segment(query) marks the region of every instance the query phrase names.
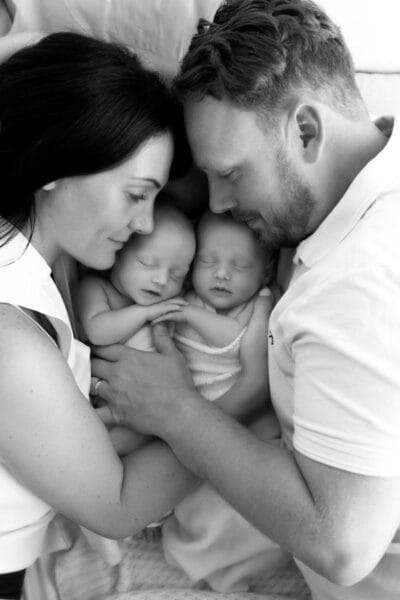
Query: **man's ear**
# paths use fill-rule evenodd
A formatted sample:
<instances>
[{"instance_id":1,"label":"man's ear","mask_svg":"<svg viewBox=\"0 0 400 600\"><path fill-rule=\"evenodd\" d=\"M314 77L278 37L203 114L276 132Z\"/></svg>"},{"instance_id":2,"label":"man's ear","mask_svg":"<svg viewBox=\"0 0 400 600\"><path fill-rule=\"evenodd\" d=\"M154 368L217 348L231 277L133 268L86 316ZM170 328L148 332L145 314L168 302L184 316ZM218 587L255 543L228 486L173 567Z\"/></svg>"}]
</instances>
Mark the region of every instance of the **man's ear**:
<instances>
[{"instance_id":1,"label":"man's ear","mask_svg":"<svg viewBox=\"0 0 400 600\"><path fill-rule=\"evenodd\" d=\"M324 132L321 115L317 108L311 105L302 104L297 107L294 115L296 131L299 140L300 148L304 161L310 164L318 161L321 154L324 142Z\"/></svg>"},{"instance_id":2,"label":"man's ear","mask_svg":"<svg viewBox=\"0 0 400 600\"><path fill-rule=\"evenodd\" d=\"M56 181L52 181L42 186L42 189L46 190L44 191L49 191L53 190L56 186L57 182Z\"/></svg>"}]
</instances>

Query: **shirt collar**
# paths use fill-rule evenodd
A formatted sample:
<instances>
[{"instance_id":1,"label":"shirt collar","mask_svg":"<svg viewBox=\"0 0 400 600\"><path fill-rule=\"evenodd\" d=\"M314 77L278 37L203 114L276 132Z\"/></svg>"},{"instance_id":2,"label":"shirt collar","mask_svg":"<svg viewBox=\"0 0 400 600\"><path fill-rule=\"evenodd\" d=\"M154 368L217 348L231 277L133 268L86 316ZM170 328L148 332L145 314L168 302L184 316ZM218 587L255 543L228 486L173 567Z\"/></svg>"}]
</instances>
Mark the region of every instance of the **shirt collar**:
<instances>
[{"instance_id":1,"label":"shirt collar","mask_svg":"<svg viewBox=\"0 0 400 600\"><path fill-rule=\"evenodd\" d=\"M339 202L312 235L299 244L293 259L295 264L303 263L306 267L310 267L329 253L341 242L356 225L363 215L380 195L389 191L392 184L396 184L397 190L400 183L399 166L400 142L400 117L383 117L375 121L375 125L390 139L380 153L363 168L353 181Z\"/></svg>"}]
</instances>

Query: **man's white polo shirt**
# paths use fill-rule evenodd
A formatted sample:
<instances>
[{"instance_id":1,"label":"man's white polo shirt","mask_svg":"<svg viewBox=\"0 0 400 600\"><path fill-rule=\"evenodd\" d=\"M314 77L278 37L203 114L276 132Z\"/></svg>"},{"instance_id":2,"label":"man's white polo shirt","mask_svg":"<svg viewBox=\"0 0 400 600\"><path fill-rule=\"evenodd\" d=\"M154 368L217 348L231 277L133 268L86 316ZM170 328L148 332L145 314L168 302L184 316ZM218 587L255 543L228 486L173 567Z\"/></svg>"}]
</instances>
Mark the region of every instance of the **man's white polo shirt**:
<instances>
[{"instance_id":1,"label":"man's white polo shirt","mask_svg":"<svg viewBox=\"0 0 400 600\"><path fill-rule=\"evenodd\" d=\"M286 443L311 459L345 470L368 475L400 476L400 172L400 121L383 149L358 175L341 200L312 236L299 245L294 258L295 267L288 289L273 311L270 326L270 374L273 403L283 426L283 435Z\"/></svg>"},{"instance_id":2,"label":"man's white polo shirt","mask_svg":"<svg viewBox=\"0 0 400 600\"><path fill-rule=\"evenodd\" d=\"M272 400L282 426L282 435L287 446L318 462L355 473L374 476L400 476L400 119L396 119L391 137L384 148L358 175L334 209L313 234L299 245L293 259L294 267L289 287L273 311L270 322L269 343L270 379ZM333 591L341 588L331 585L328 594L314 590L315 598L342 598ZM363 585L363 595L352 594L348 587L345 598L370 598ZM383 129L387 128L388 120L383 118L377 125ZM379 600L393 597L382 589Z\"/></svg>"}]
</instances>

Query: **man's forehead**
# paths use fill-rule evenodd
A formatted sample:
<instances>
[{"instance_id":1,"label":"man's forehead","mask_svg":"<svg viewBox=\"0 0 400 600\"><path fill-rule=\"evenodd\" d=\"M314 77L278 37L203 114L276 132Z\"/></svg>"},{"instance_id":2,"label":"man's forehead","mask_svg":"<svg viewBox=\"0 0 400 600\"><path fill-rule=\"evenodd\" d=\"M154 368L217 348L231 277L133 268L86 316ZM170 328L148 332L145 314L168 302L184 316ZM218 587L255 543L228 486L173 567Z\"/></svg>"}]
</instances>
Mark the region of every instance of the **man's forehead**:
<instances>
[{"instance_id":1,"label":"man's forehead","mask_svg":"<svg viewBox=\"0 0 400 600\"><path fill-rule=\"evenodd\" d=\"M265 135L259 127L257 114L252 111L245 110L235 106L230 103L209 97L197 101L189 101L185 106L185 120L189 140L196 159L206 164L217 160L219 169L230 168L246 154L247 146L251 145L256 139L261 140Z\"/></svg>"}]
</instances>

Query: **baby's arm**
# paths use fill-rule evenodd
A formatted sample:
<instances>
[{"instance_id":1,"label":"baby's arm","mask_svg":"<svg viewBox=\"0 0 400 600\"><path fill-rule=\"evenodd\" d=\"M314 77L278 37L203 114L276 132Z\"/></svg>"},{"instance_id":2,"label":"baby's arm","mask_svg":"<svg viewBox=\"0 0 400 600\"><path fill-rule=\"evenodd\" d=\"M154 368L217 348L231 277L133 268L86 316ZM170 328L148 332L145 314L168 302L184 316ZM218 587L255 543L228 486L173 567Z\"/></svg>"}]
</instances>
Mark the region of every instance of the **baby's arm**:
<instances>
[{"instance_id":1,"label":"baby's arm","mask_svg":"<svg viewBox=\"0 0 400 600\"><path fill-rule=\"evenodd\" d=\"M268 364L267 354L268 350L267 336L269 319L273 306L273 297L268 290L263 290L252 304L253 312L246 332L242 340L240 354L242 369L242 374L236 385L225 394L219 398L215 402L223 411L242 422L250 422L260 411L264 414L269 405ZM272 428L278 430L276 425Z\"/></svg>"},{"instance_id":2,"label":"baby's arm","mask_svg":"<svg viewBox=\"0 0 400 600\"><path fill-rule=\"evenodd\" d=\"M172 320L180 322L185 321L204 339L207 344L211 346L222 347L228 345L236 339L243 329L243 326L237 319L230 316L212 312L203 307L195 305L189 304L178 314L174 315Z\"/></svg>"},{"instance_id":3,"label":"baby's arm","mask_svg":"<svg viewBox=\"0 0 400 600\"><path fill-rule=\"evenodd\" d=\"M198 333L205 341L209 346L223 347L230 344L236 339L243 329L244 325L241 319L227 315L212 312L204 307L191 303L191 292L186 297L188 304L182 308L179 312L174 312L168 313L154 320L151 324L154 324L165 321L172 321L176 323L186 323ZM247 322L251 315L252 307L247 316Z\"/></svg>"},{"instance_id":4,"label":"baby's arm","mask_svg":"<svg viewBox=\"0 0 400 600\"><path fill-rule=\"evenodd\" d=\"M81 322L85 332L90 342L97 345L106 345L116 343L124 343L142 327L148 322L166 312L179 311L182 305L187 303L181 298L173 298L169 300L148 306L142 306L134 304L113 310L110 305L108 290L109 283L101 278L93 276L88 276L81 281L78 293L78 309Z\"/></svg>"},{"instance_id":5,"label":"baby's arm","mask_svg":"<svg viewBox=\"0 0 400 600\"><path fill-rule=\"evenodd\" d=\"M191 303L191 293L189 292L186 297L188 304L178 312L166 314L154 320L151 324L155 324L164 321L173 321L177 323L185 322L197 332L205 341L209 346L222 347L229 345L237 338L249 321L253 311L255 299L250 300L242 309L232 309L230 314L215 313L203 307Z\"/></svg>"}]
</instances>

